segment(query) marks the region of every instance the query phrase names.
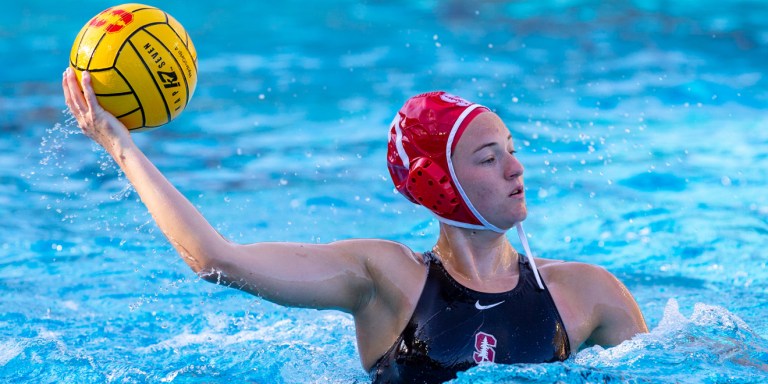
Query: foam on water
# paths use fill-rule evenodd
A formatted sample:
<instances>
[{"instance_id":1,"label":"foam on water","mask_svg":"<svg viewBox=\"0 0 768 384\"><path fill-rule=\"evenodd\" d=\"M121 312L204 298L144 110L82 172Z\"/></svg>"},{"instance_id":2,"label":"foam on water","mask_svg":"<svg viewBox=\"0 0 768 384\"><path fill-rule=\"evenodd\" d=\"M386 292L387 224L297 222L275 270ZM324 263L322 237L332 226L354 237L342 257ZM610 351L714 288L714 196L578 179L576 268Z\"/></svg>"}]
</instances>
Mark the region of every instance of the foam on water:
<instances>
[{"instance_id":1,"label":"foam on water","mask_svg":"<svg viewBox=\"0 0 768 384\"><path fill-rule=\"evenodd\" d=\"M459 376L455 383L537 382L580 383L620 382L637 383L753 383L763 381L768 375L768 340L753 332L744 321L724 308L700 303L696 305L690 317L685 317L679 310L677 301L671 300L667 303L661 323L649 333L638 335L615 347L606 349L596 346L583 350L564 363L506 366L492 365L475 368Z\"/></svg>"}]
</instances>

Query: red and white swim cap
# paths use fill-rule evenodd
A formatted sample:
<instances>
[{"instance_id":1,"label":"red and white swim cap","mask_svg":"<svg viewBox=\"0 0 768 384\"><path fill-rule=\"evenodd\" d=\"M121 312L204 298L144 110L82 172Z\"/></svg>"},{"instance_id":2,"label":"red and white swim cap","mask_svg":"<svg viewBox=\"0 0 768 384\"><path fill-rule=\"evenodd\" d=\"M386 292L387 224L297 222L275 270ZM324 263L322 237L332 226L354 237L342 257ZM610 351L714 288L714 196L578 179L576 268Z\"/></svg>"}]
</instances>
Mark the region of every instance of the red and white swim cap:
<instances>
[{"instance_id":1,"label":"red and white swim cap","mask_svg":"<svg viewBox=\"0 0 768 384\"><path fill-rule=\"evenodd\" d=\"M398 112L390 126L387 159L389 172L397 190L412 202L424 206L434 213L441 222L463 228L491 230L501 233L506 231L493 225L483 218L468 199L454 172L451 155L459 139L470 122L478 115L490 109L442 91L421 94L408 99Z\"/></svg>"}]
</instances>

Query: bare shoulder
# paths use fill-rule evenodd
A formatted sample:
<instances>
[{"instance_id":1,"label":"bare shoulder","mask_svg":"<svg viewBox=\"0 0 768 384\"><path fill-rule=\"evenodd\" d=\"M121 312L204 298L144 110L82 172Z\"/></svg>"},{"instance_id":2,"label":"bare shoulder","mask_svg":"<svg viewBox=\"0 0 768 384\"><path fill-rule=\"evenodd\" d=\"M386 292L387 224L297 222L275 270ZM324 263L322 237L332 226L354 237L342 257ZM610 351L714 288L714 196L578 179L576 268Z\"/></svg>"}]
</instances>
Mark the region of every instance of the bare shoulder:
<instances>
[{"instance_id":1,"label":"bare shoulder","mask_svg":"<svg viewBox=\"0 0 768 384\"><path fill-rule=\"evenodd\" d=\"M394 241L379 239L351 239L349 240L341 240L330 244L346 253L354 254L368 263L421 263L421 254L415 252L405 245Z\"/></svg>"},{"instance_id":2,"label":"bare shoulder","mask_svg":"<svg viewBox=\"0 0 768 384\"><path fill-rule=\"evenodd\" d=\"M426 279L426 265L423 260L423 255L412 250L403 244L385 240L361 239L339 242L340 246L353 248L360 258L374 286L374 293L368 303L358 315L358 319L363 323L377 324L376 328L382 331L394 325L398 333L401 329L401 322L408 319L402 317L404 313L410 314L420 294Z\"/></svg>"},{"instance_id":3,"label":"bare shoulder","mask_svg":"<svg viewBox=\"0 0 768 384\"><path fill-rule=\"evenodd\" d=\"M353 254L362 261L371 277L376 282L384 282L396 283L402 280L407 281L419 276L425 268L421 253L415 252L404 244L393 241L380 239L354 239L335 242L331 244L344 250L344 252Z\"/></svg>"},{"instance_id":4,"label":"bare shoulder","mask_svg":"<svg viewBox=\"0 0 768 384\"><path fill-rule=\"evenodd\" d=\"M560 260L542 259L537 258L536 262L540 272L548 284L552 283L572 288L587 289L591 288L596 289L601 289L613 287L620 283L616 277L603 267L591 264L580 262L568 262Z\"/></svg>"},{"instance_id":5,"label":"bare shoulder","mask_svg":"<svg viewBox=\"0 0 768 384\"><path fill-rule=\"evenodd\" d=\"M550 290L560 310L573 330L572 340L576 346L585 341L591 344L606 346L616 345L638 333L647 332L647 327L641 312L633 296L622 282L606 269L600 266L585 263L542 260L540 270L542 277Z\"/></svg>"},{"instance_id":6,"label":"bare shoulder","mask_svg":"<svg viewBox=\"0 0 768 384\"><path fill-rule=\"evenodd\" d=\"M588 307L597 306L603 304L624 307L635 303L634 299L622 282L606 269L600 266L581 262L568 262L542 259L540 270L541 275L548 287L566 297L573 302Z\"/></svg>"}]
</instances>

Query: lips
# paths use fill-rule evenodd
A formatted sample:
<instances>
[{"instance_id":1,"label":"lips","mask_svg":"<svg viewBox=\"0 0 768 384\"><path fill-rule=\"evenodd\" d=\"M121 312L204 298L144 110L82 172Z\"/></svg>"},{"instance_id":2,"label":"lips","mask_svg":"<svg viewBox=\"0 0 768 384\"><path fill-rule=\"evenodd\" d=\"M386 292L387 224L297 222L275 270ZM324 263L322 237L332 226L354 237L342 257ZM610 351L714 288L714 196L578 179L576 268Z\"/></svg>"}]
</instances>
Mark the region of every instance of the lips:
<instances>
[{"instance_id":1,"label":"lips","mask_svg":"<svg viewBox=\"0 0 768 384\"><path fill-rule=\"evenodd\" d=\"M516 187L509 195L509 197L520 197L524 196L524 187L522 186L518 186L520 187Z\"/></svg>"}]
</instances>

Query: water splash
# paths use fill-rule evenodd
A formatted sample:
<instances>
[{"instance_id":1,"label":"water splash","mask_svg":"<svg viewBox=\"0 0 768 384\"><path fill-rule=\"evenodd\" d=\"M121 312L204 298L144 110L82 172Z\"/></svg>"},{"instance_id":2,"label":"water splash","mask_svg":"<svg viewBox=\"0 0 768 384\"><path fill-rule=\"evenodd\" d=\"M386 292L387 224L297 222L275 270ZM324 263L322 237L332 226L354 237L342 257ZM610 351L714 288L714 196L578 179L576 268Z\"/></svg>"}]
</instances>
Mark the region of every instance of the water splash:
<instances>
[{"instance_id":1,"label":"water splash","mask_svg":"<svg viewBox=\"0 0 768 384\"><path fill-rule=\"evenodd\" d=\"M39 165L46 167L54 166L59 169L62 165L60 162L62 150L70 135L79 134L79 130L71 128L75 119L69 114L64 112L68 117L64 124L56 123L53 127L46 129L46 135L41 138L39 149L39 153L44 156L39 160Z\"/></svg>"},{"instance_id":2,"label":"water splash","mask_svg":"<svg viewBox=\"0 0 768 384\"><path fill-rule=\"evenodd\" d=\"M661 382L678 383L748 383L759 382L768 377L768 341L752 331L744 321L724 308L700 303L695 305L692 315L688 319L680 312L677 301L672 299L667 303L661 323L649 333L639 335L615 347L607 349L597 346L583 350L566 362L549 364L495 365L481 366L460 374L456 383L533 382L583 383L588 382L657 383Z\"/></svg>"},{"instance_id":3,"label":"water splash","mask_svg":"<svg viewBox=\"0 0 768 384\"><path fill-rule=\"evenodd\" d=\"M123 189L118 192L114 194L110 195L110 199L120 201L128 198L134 190L133 186L130 184L126 184L123 188Z\"/></svg>"}]
</instances>

